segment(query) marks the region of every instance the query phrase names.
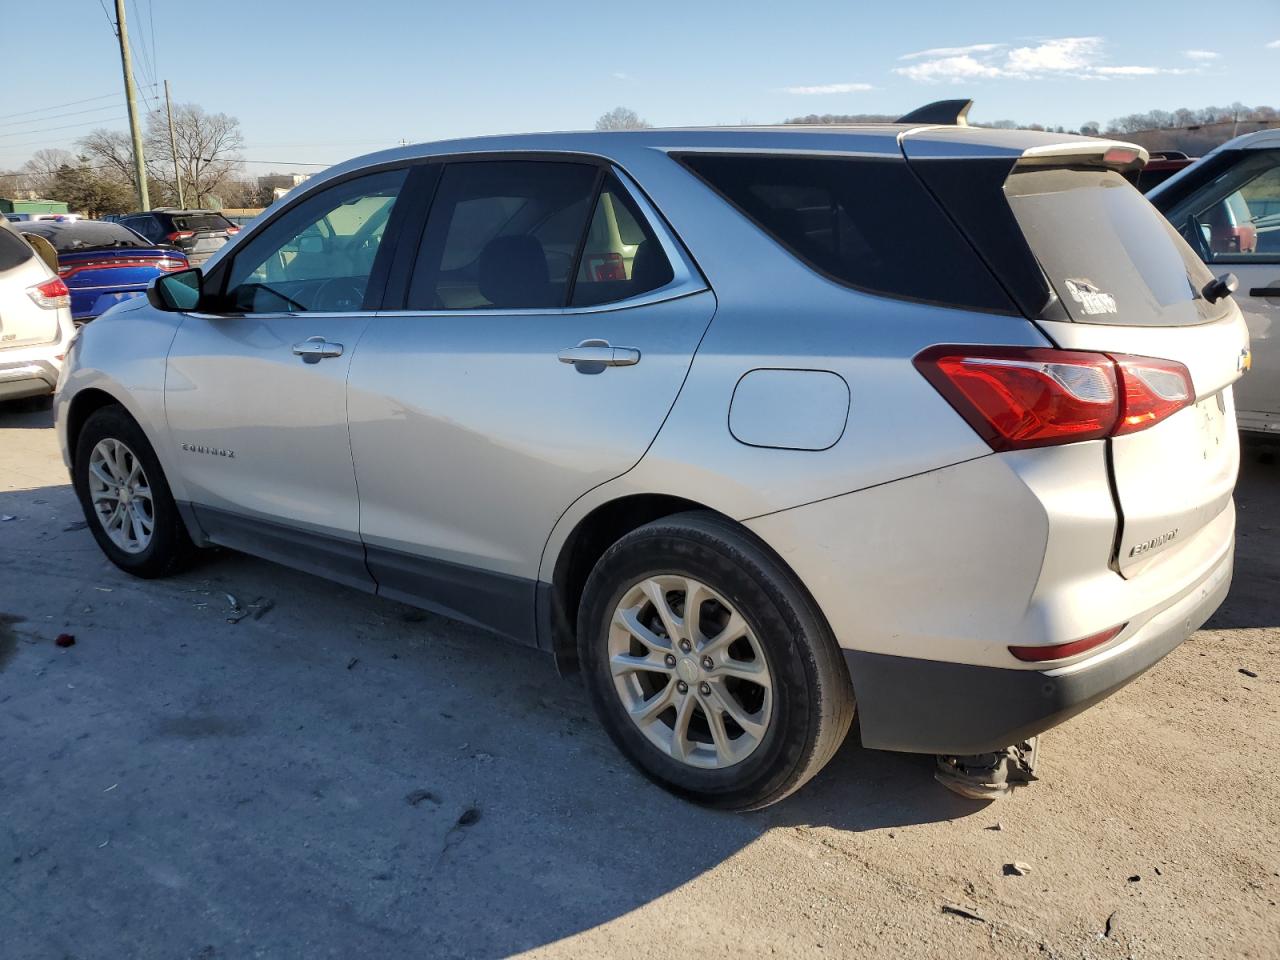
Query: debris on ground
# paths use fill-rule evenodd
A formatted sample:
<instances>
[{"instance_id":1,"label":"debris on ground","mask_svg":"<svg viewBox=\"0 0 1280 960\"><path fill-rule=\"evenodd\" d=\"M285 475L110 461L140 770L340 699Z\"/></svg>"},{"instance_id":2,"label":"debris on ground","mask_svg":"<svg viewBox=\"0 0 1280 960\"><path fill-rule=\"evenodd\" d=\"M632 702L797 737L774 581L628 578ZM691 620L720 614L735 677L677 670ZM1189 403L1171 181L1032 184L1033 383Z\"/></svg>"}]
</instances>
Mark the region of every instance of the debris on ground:
<instances>
[{"instance_id":1,"label":"debris on ground","mask_svg":"<svg viewBox=\"0 0 1280 960\"><path fill-rule=\"evenodd\" d=\"M1245 668L1239 668L1238 672L1243 675L1250 678L1257 678L1258 674L1257 673Z\"/></svg>"},{"instance_id":2,"label":"debris on ground","mask_svg":"<svg viewBox=\"0 0 1280 960\"><path fill-rule=\"evenodd\" d=\"M1127 882L1131 883L1135 883L1140 881L1141 879L1140 875L1136 874L1128 877Z\"/></svg>"},{"instance_id":3,"label":"debris on ground","mask_svg":"<svg viewBox=\"0 0 1280 960\"><path fill-rule=\"evenodd\" d=\"M430 791L423 789L419 789L413 791L406 795L405 800L411 806L416 806L425 801L438 805L441 801L435 794Z\"/></svg>"},{"instance_id":4,"label":"debris on ground","mask_svg":"<svg viewBox=\"0 0 1280 960\"><path fill-rule=\"evenodd\" d=\"M230 623L238 623L247 617L252 616L257 619L274 606L274 601L260 596L246 604L241 605L238 599L232 594L226 594L227 599L231 605L232 609L226 620Z\"/></svg>"},{"instance_id":5,"label":"debris on ground","mask_svg":"<svg viewBox=\"0 0 1280 960\"><path fill-rule=\"evenodd\" d=\"M1110 937L1115 927L1117 912L1114 911L1106 918L1103 937Z\"/></svg>"},{"instance_id":6,"label":"debris on ground","mask_svg":"<svg viewBox=\"0 0 1280 960\"><path fill-rule=\"evenodd\" d=\"M944 903L942 907L942 913L953 915L970 920L981 922L987 922L985 917L981 916L976 910Z\"/></svg>"},{"instance_id":7,"label":"debris on ground","mask_svg":"<svg viewBox=\"0 0 1280 960\"><path fill-rule=\"evenodd\" d=\"M472 825L477 822L481 817L481 811L475 807L469 807L460 815L455 826L464 827Z\"/></svg>"},{"instance_id":8,"label":"debris on ground","mask_svg":"<svg viewBox=\"0 0 1280 960\"><path fill-rule=\"evenodd\" d=\"M274 600L270 599L266 599L257 608L252 615L253 620L259 620L274 608L275 604Z\"/></svg>"},{"instance_id":9,"label":"debris on ground","mask_svg":"<svg viewBox=\"0 0 1280 960\"><path fill-rule=\"evenodd\" d=\"M0 522L5 522L12 521L17 519L17 516L5 514L0 516Z\"/></svg>"},{"instance_id":10,"label":"debris on ground","mask_svg":"<svg viewBox=\"0 0 1280 960\"><path fill-rule=\"evenodd\" d=\"M1004 876L1025 876L1032 872L1031 866L1024 862L1016 861L1004 864L1003 869Z\"/></svg>"},{"instance_id":11,"label":"debris on ground","mask_svg":"<svg viewBox=\"0 0 1280 960\"><path fill-rule=\"evenodd\" d=\"M359 662L359 658L353 656L346 665L346 669L349 671L353 669Z\"/></svg>"},{"instance_id":12,"label":"debris on ground","mask_svg":"<svg viewBox=\"0 0 1280 960\"><path fill-rule=\"evenodd\" d=\"M82 521L72 521L62 528L62 532L72 532L87 529L88 525L87 521L80 520Z\"/></svg>"},{"instance_id":13,"label":"debris on ground","mask_svg":"<svg viewBox=\"0 0 1280 960\"><path fill-rule=\"evenodd\" d=\"M994 752L966 756L938 755L936 759L935 780L951 791L968 799L981 800L994 800L1007 796L1013 789L1037 781L1034 771L1037 759L1038 737L1032 737L1025 741Z\"/></svg>"},{"instance_id":14,"label":"debris on ground","mask_svg":"<svg viewBox=\"0 0 1280 960\"><path fill-rule=\"evenodd\" d=\"M993 824L986 827L983 829L990 831L1003 831L1003 822L998 821Z\"/></svg>"},{"instance_id":15,"label":"debris on ground","mask_svg":"<svg viewBox=\"0 0 1280 960\"><path fill-rule=\"evenodd\" d=\"M76 644L76 638L72 635L67 633L63 633L56 636L55 643L58 647L67 648Z\"/></svg>"}]
</instances>

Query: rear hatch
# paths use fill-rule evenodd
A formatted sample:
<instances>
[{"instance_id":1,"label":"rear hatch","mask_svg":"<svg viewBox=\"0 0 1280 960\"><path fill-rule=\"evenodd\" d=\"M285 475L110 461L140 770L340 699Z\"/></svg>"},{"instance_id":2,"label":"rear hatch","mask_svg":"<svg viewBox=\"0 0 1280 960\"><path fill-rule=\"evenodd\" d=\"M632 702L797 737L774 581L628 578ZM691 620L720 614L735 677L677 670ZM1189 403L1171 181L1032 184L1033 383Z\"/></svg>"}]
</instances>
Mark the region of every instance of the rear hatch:
<instances>
[{"instance_id":1,"label":"rear hatch","mask_svg":"<svg viewBox=\"0 0 1280 960\"><path fill-rule=\"evenodd\" d=\"M227 242L229 236L228 229L238 233L238 229L218 213L206 214L177 214L172 216L172 230L178 245L188 254L192 261L199 262L206 260Z\"/></svg>"},{"instance_id":2,"label":"rear hatch","mask_svg":"<svg viewBox=\"0 0 1280 960\"><path fill-rule=\"evenodd\" d=\"M53 275L29 245L6 225L0 226L0 350L50 343L58 340L59 332L59 311L41 307L31 293L36 287L53 279Z\"/></svg>"},{"instance_id":3,"label":"rear hatch","mask_svg":"<svg viewBox=\"0 0 1280 960\"><path fill-rule=\"evenodd\" d=\"M1186 547L1227 510L1236 479L1239 451L1230 387L1243 369L1249 341L1241 313L1229 296L1212 303L1203 292L1214 277L1166 221L1120 174L1143 161L1139 148L1088 139L1031 148L1014 157L954 159L913 157L909 136L903 148L912 165L948 209L1023 310L1060 348L1171 361L1186 368L1192 386L1188 404L1150 427L1108 439L1111 479L1121 525L1112 564L1129 578Z\"/></svg>"}]
</instances>

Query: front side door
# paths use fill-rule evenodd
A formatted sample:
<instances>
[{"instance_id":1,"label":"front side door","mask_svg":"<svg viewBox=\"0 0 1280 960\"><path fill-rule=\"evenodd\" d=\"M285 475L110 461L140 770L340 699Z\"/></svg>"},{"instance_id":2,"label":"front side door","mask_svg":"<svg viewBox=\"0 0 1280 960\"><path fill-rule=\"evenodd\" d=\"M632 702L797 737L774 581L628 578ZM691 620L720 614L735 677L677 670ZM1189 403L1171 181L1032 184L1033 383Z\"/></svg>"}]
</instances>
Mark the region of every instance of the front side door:
<instances>
[{"instance_id":1,"label":"front side door","mask_svg":"<svg viewBox=\"0 0 1280 960\"><path fill-rule=\"evenodd\" d=\"M531 639L535 584L541 552L556 520L579 495L631 468L643 455L671 407L715 307L714 297L662 223L620 176L592 162L484 159L444 163L412 269L399 292L405 308L378 313L355 355L350 376L349 414L361 503L361 532L380 593L422 604L526 641ZM397 295L394 279L386 294L389 306Z\"/></svg>"},{"instance_id":2,"label":"front side door","mask_svg":"<svg viewBox=\"0 0 1280 960\"><path fill-rule=\"evenodd\" d=\"M213 541L371 589L358 533L358 505L347 425L345 390L354 348L370 321L375 272L390 252L382 247L407 172L387 170L346 180L310 195L270 223L210 277L217 312L186 314L169 353L165 400L172 444L198 521Z\"/></svg>"},{"instance_id":3,"label":"front side door","mask_svg":"<svg viewBox=\"0 0 1280 960\"><path fill-rule=\"evenodd\" d=\"M1234 163L1168 210L1167 215L1215 274L1234 273L1240 283L1235 297L1245 316L1251 340L1251 368L1234 386L1238 420L1243 429L1280 433L1280 149L1246 149L1231 152Z\"/></svg>"}]
</instances>

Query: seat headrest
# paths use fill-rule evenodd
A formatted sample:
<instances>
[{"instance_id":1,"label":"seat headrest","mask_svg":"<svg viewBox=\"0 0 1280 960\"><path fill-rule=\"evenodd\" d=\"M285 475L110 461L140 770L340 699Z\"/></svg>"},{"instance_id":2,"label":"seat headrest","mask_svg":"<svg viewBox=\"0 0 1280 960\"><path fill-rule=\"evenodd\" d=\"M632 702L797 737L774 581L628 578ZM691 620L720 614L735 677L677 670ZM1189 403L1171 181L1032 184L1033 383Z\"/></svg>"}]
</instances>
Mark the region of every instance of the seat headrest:
<instances>
[{"instance_id":1,"label":"seat headrest","mask_svg":"<svg viewBox=\"0 0 1280 960\"><path fill-rule=\"evenodd\" d=\"M495 307L529 308L556 306L551 302L553 295L545 254L542 245L535 237L529 235L500 236L490 241L481 252L478 265L479 293Z\"/></svg>"}]
</instances>

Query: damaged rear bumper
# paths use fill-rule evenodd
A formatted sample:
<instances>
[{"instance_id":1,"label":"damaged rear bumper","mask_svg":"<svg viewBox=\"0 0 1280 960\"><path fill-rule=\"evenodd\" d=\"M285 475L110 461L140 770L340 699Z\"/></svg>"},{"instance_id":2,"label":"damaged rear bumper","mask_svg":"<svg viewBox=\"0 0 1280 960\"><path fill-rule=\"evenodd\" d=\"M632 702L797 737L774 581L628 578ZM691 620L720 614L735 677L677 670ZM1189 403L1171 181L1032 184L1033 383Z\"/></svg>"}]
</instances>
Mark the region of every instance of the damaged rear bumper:
<instances>
[{"instance_id":1,"label":"damaged rear bumper","mask_svg":"<svg viewBox=\"0 0 1280 960\"><path fill-rule=\"evenodd\" d=\"M1059 724L1111 694L1153 666L1206 621L1224 600L1231 583L1232 551L1228 549L1222 561L1182 597L1160 611L1123 642L1085 661L1046 671L1004 668L927 660L843 649L854 688L863 745L869 748L918 753L968 755L995 751L1026 740Z\"/></svg>"}]
</instances>

